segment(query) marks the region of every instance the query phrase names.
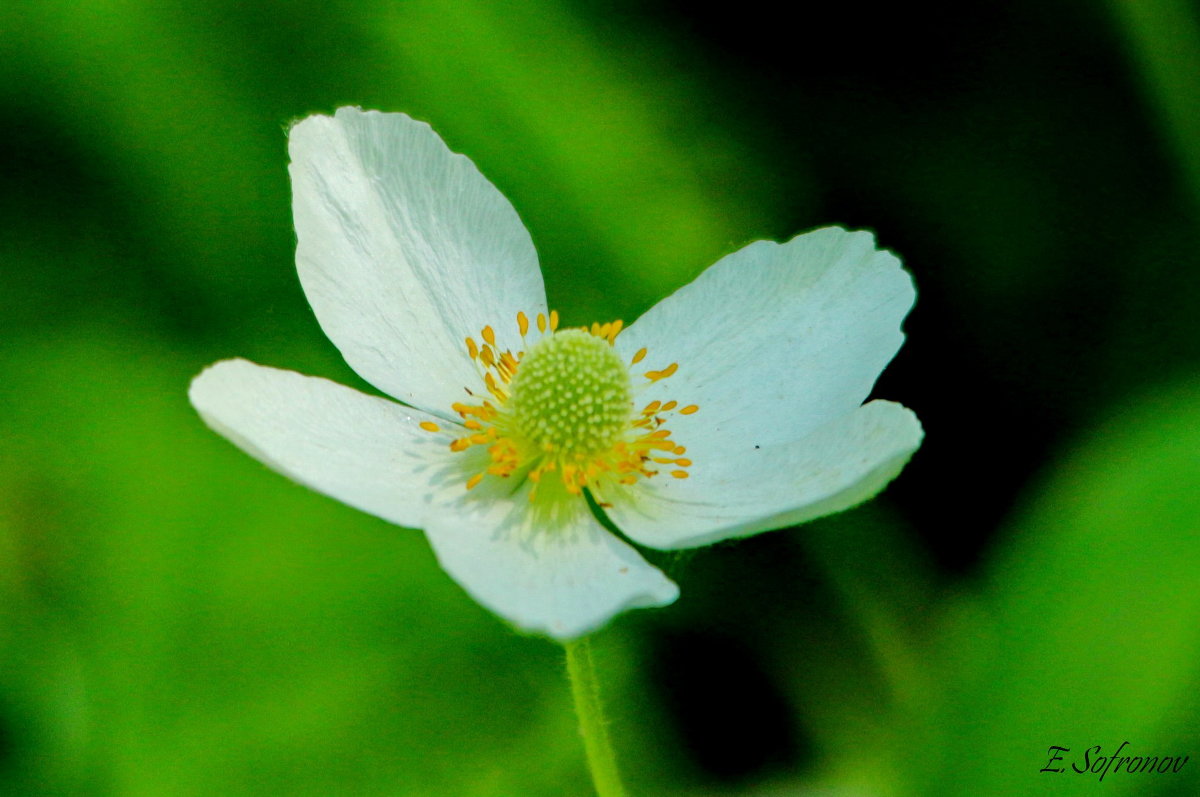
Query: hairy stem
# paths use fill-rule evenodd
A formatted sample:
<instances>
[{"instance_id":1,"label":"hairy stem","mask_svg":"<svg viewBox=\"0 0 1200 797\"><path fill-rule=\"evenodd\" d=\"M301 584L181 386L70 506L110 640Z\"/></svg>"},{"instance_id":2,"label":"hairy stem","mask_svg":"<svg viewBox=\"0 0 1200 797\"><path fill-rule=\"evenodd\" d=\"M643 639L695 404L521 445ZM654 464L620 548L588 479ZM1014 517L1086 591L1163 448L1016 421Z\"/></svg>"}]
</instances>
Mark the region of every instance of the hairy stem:
<instances>
[{"instance_id":1,"label":"hairy stem","mask_svg":"<svg viewBox=\"0 0 1200 797\"><path fill-rule=\"evenodd\" d=\"M585 637L565 643L568 673L586 755L594 786L599 797L625 797L626 793L620 778L604 715L589 639Z\"/></svg>"}]
</instances>

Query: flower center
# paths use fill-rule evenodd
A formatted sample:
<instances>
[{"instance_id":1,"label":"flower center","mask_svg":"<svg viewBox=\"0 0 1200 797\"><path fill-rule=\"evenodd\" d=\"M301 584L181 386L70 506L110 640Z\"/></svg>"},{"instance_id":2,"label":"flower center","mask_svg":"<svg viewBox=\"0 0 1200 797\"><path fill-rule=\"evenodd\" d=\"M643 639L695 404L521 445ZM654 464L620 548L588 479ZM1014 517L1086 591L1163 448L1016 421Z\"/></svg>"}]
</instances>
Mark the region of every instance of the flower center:
<instances>
[{"instance_id":1,"label":"flower center","mask_svg":"<svg viewBox=\"0 0 1200 797\"><path fill-rule=\"evenodd\" d=\"M687 416L699 410L696 404L678 408L678 401L651 401L638 412L633 402L637 389L630 370L645 358L647 349L640 349L627 365L615 351L614 342L622 327L621 321L559 331L556 311L548 316L538 314L536 324L539 337L526 351L501 350L490 325L481 330L482 345L469 336L465 341L468 355L478 366L490 400L466 390L478 403L453 403L466 435L450 438L448 448L457 453L480 446L488 452L483 469L466 479L467 490L476 486L487 476L524 477L535 483L528 497L535 501L545 473L557 472L560 477L545 486L560 484L567 494L579 496L586 486L600 491L616 485L630 485L660 473L656 465L670 465L673 478L686 478L691 461L682 457L687 448L674 442L664 423L676 412ZM673 363L662 369L645 371L642 375L651 384L670 377L679 367ZM517 324L523 344L531 332L528 317L518 312ZM427 421L420 424L426 431L442 434L440 425Z\"/></svg>"},{"instance_id":2,"label":"flower center","mask_svg":"<svg viewBox=\"0 0 1200 797\"><path fill-rule=\"evenodd\" d=\"M632 396L628 368L608 341L582 330L570 329L545 337L531 348L520 361L520 367L511 384L511 395L507 403L515 433L541 450L558 452L567 458L595 456L612 447L631 422Z\"/></svg>"}]
</instances>

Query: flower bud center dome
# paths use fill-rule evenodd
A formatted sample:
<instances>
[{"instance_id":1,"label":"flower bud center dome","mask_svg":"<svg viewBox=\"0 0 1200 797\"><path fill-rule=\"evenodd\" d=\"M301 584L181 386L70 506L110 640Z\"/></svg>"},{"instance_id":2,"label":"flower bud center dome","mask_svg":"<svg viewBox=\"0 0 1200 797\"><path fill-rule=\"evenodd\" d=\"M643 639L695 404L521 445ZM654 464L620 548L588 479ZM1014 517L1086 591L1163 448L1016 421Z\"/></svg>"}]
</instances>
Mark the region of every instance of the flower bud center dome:
<instances>
[{"instance_id":1,"label":"flower bud center dome","mask_svg":"<svg viewBox=\"0 0 1200 797\"><path fill-rule=\"evenodd\" d=\"M583 330L569 329L542 338L524 356L510 386L511 394L508 405L517 435L541 449L558 451L568 456L590 457L611 448L629 426L633 400L628 368L607 340Z\"/></svg>"}]
</instances>

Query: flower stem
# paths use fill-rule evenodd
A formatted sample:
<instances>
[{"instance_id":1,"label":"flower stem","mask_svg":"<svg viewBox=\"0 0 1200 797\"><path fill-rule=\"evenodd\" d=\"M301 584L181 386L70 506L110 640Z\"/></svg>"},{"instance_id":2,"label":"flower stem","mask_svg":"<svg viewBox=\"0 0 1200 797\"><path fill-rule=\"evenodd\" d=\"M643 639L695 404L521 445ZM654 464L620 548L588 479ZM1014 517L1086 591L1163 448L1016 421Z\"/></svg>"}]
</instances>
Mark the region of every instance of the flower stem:
<instances>
[{"instance_id":1,"label":"flower stem","mask_svg":"<svg viewBox=\"0 0 1200 797\"><path fill-rule=\"evenodd\" d=\"M613 749L609 738L588 638L584 637L564 643L575 708L579 721L589 767L596 792L599 797L624 797L626 793L621 782Z\"/></svg>"}]
</instances>

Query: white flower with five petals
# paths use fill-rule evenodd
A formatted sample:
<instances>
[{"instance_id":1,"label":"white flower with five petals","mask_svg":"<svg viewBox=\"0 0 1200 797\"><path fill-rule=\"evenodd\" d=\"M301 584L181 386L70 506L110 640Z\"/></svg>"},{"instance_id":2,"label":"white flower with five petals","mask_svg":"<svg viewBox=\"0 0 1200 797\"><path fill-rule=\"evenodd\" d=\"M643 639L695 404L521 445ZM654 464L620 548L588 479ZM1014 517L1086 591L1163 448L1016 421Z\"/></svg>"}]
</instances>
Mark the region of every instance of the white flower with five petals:
<instances>
[{"instance_id":1,"label":"white flower with five petals","mask_svg":"<svg viewBox=\"0 0 1200 797\"><path fill-rule=\"evenodd\" d=\"M679 596L676 585L598 521L599 511L635 543L658 549L686 548L789 526L850 507L876 494L897 474L921 442L922 430L912 411L887 401L862 402L903 341L900 325L915 299L912 281L893 254L876 249L872 234L825 227L780 244L761 240L725 257L623 330L618 322L567 331L549 311L534 247L512 206L466 157L450 152L430 127L406 116L342 108L333 117L313 116L292 127L289 142L299 277L322 328L357 374L398 401L367 395L336 383L235 359L214 363L191 383L190 400L208 424L254 457L302 484L397 525L424 529L441 565L473 598L522 629L565 640L591 632L625 609L667 605Z\"/></svg>"}]
</instances>

